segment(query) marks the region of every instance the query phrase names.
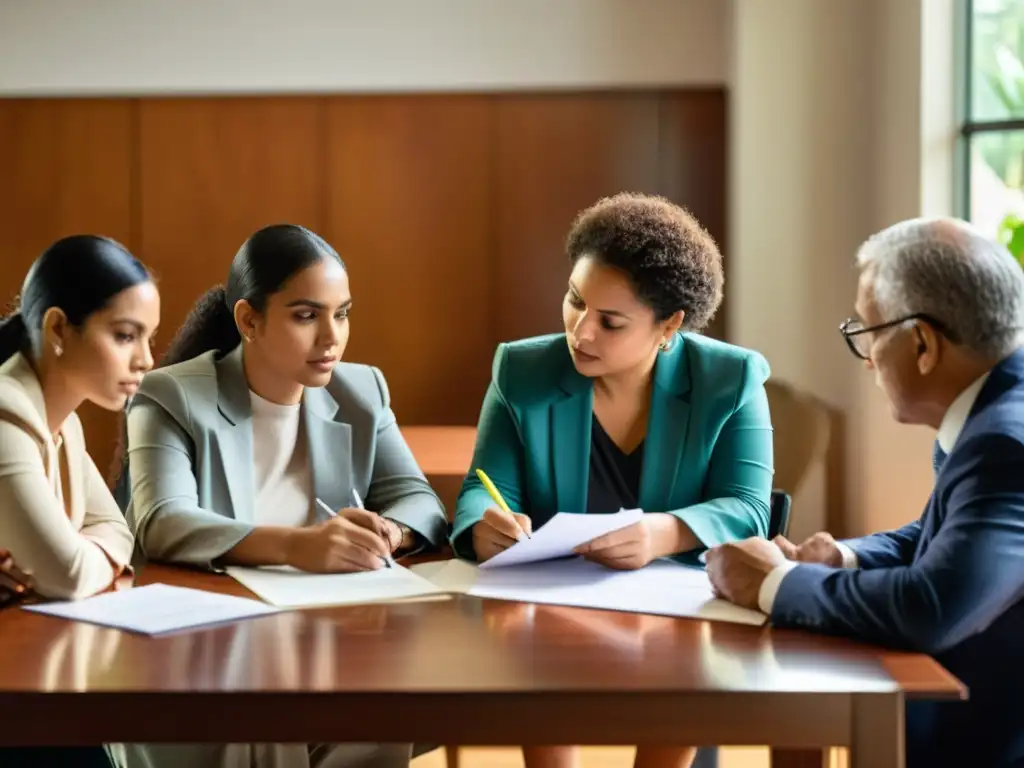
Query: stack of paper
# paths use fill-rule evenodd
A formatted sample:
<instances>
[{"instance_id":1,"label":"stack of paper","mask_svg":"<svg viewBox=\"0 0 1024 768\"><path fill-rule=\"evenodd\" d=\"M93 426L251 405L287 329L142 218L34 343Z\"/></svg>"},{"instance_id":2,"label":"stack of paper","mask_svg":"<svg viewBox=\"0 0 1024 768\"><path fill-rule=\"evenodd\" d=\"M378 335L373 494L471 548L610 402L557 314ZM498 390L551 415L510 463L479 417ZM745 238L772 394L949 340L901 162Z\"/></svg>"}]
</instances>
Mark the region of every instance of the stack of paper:
<instances>
[{"instance_id":1,"label":"stack of paper","mask_svg":"<svg viewBox=\"0 0 1024 768\"><path fill-rule=\"evenodd\" d=\"M246 618L276 613L278 609L254 600L157 583L116 592L106 593L82 600L22 606L27 611L116 628L148 635L156 635L181 630L224 623Z\"/></svg>"},{"instance_id":2,"label":"stack of paper","mask_svg":"<svg viewBox=\"0 0 1024 768\"><path fill-rule=\"evenodd\" d=\"M392 567L363 572L330 574L308 573L288 567L268 567L254 568L230 566L226 569L230 575L266 602L282 608L296 608L334 606L400 601L425 598L444 599L447 593L431 582L398 564Z\"/></svg>"},{"instance_id":3,"label":"stack of paper","mask_svg":"<svg viewBox=\"0 0 1024 768\"><path fill-rule=\"evenodd\" d=\"M619 571L579 558L516 565L502 568L488 568L461 561L450 561L442 568L432 567L423 573L442 589L483 598L713 620L759 626L767 620L764 614L741 608L715 597L706 573L702 569L684 566L669 560L656 561L639 570Z\"/></svg>"}]
</instances>

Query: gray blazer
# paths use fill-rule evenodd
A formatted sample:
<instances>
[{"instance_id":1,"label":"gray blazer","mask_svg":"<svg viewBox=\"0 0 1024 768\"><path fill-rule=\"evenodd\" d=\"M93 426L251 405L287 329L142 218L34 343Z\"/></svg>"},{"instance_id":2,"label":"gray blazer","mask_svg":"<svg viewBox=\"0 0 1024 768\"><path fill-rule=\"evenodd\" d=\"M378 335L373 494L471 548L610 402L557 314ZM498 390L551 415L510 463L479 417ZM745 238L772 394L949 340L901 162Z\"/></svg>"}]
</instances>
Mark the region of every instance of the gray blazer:
<instances>
[{"instance_id":1,"label":"gray blazer","mask_svg":"<svg viewBox=\"0 0 1024 768\"><path fill-rule=\"evenodd\" d=\"M212 352L147 374L128 411L128 459L132 498L125 511L143 556L152 559L213 567L213 563L254 529L254 482L250 396L239 347L218 361ZM340 363L326 387L305 389L302 402L303 424L308 444L314 494L333 509L354 505L353 488L363 498L366 508L407 526L434 546L444 540L448 527L443 507L423 475L398 428L385 379L378 369L364 365ZM326 518L317 506L316 515Z\"/></svg>"}]
</instances>

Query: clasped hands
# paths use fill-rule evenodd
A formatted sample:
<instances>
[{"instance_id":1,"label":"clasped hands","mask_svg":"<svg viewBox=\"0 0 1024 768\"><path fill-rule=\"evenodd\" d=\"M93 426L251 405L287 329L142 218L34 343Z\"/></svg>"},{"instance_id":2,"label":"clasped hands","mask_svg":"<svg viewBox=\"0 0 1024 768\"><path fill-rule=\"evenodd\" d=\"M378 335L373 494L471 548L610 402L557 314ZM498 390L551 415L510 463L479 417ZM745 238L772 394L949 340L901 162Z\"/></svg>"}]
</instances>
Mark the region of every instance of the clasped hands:
<instances>
[{"instance_id":1,"label":"clasped hands","mask_svg":"<svg viewBox=\"0 0 1024 768\"><path fill-rule=\"evenodd\" d=\"M765 579L774 568L788 561L823 564L832 567L841 567L843 563L842 552L834 538L829 533L819 532L797 545L782 536L776 536L771 542L763 538L755 537L714 547L707 552L706 559L708 577L717 596L742 607L757 610L760 590Z\"/></svg>"},{"instance_id":2,"label":"clasped hands","mask_svg":"<svg viewBox=\"0 0 1024 768\"><path fill-rule=\"evenodd\" d=\"M578 547L576 553L587 559L617 570L635 570L643 567L655 559L695 548L699 544L692 532L681 520L667 513L648 513L637 523L599 537ZM520 513L509 514L496 507L486 509L482 519L472 527L472 542L478 561L484 562L516 543L519 539L533 532L530 517Z\"/></svg>"},{"instance_id":3,"label":"clasped hands","mask_svg":"<svg viewBox=\"0 0 1024 768\"><path fill-rule=\"evenodd\" d=\"M338 511L336 516L326 521L289 532L285 557L287 564L304 571L326 573L376 570L385 566L384 558L398 550L402 545L406 532L398 524L374 512L356 508L345 508Z\"/></svg>"},{"instance_id":4,"label":"clasped hands","mask_svg":"<svg viewBox=\"0 0 1024 768\"><path fill-rule=\"evenodd\" d=\"M32 595L34 583L30 574L23 571L17 566L9 551L5 549L0 549L0 608L16 603Z\"/></svg>"}]
</instances>

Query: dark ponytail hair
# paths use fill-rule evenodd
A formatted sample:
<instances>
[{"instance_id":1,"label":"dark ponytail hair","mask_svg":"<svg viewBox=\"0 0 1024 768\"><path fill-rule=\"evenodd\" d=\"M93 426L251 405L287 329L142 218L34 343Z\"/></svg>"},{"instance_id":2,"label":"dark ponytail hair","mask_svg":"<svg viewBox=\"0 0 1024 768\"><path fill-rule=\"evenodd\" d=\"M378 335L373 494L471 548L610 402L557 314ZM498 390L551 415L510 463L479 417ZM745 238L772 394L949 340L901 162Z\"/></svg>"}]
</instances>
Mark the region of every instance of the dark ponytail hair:
<instances>
[{"instance_id":1,"label":"dark ponytail hair","mask_svg":"<svg viewBox=\"0 0 1024 768\"><path fill-rule=\"evenodd\" d=\"M304 227L288 224L278 224L259 229L245 241L233 259L226 285L215 287L202 296L195 304L161 360L160 368L187 360L214 349L219 356L228 353L240 343L241 337L234 319L234 306L243 298L258 312L264 311L269 296L281 290L282 286L295 274L327 258L332 258L344 265L337 252L322 238Z\"/></svg>"},{"instance_id":2,"label":"dark ponytail hair","mask_svg":"<svg viewBox=\"0 0 1024 768\"><path fill-rule=\"evenodd\" d=\"M148 270L121 244L109 238L93 235L74 235L56 241L39 256L30 268L21 288L19 309L0 323L0 364L19 352L37 355L41 348L43 319L48 310L55 307L61 309L73 327L80 328L92 314L104 308L116 295L129 288L152 280Z\"/></svg>"}]
</instances>

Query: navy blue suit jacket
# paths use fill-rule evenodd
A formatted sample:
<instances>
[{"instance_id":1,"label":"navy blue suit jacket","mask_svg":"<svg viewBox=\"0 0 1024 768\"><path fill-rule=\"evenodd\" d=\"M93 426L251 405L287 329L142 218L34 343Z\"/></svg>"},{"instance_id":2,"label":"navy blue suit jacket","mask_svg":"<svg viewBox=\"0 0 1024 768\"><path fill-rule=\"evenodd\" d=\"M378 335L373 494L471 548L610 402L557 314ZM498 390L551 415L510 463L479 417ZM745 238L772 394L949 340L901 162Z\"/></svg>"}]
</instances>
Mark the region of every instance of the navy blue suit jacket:
<instances>
[{"instance_id":1,"label":"navy blue suit jacket","mask_svg":"<svg viewBox=\"0 0 1024 768\"><path fill-rule=\"evenodd\" d=\"M959 438L938 473L935 486L921 519L899 529L846 542L858 554L859 569L835 569L817 565L800 565L783 578L770 618L775 626L803 628L930 654L971 689L969 702L910 702L907 707L907 768L930 766L1003 767L1024 765L1024 350L1019 350L994 368L977 398Z\"/></svg>"}]
</instances>

